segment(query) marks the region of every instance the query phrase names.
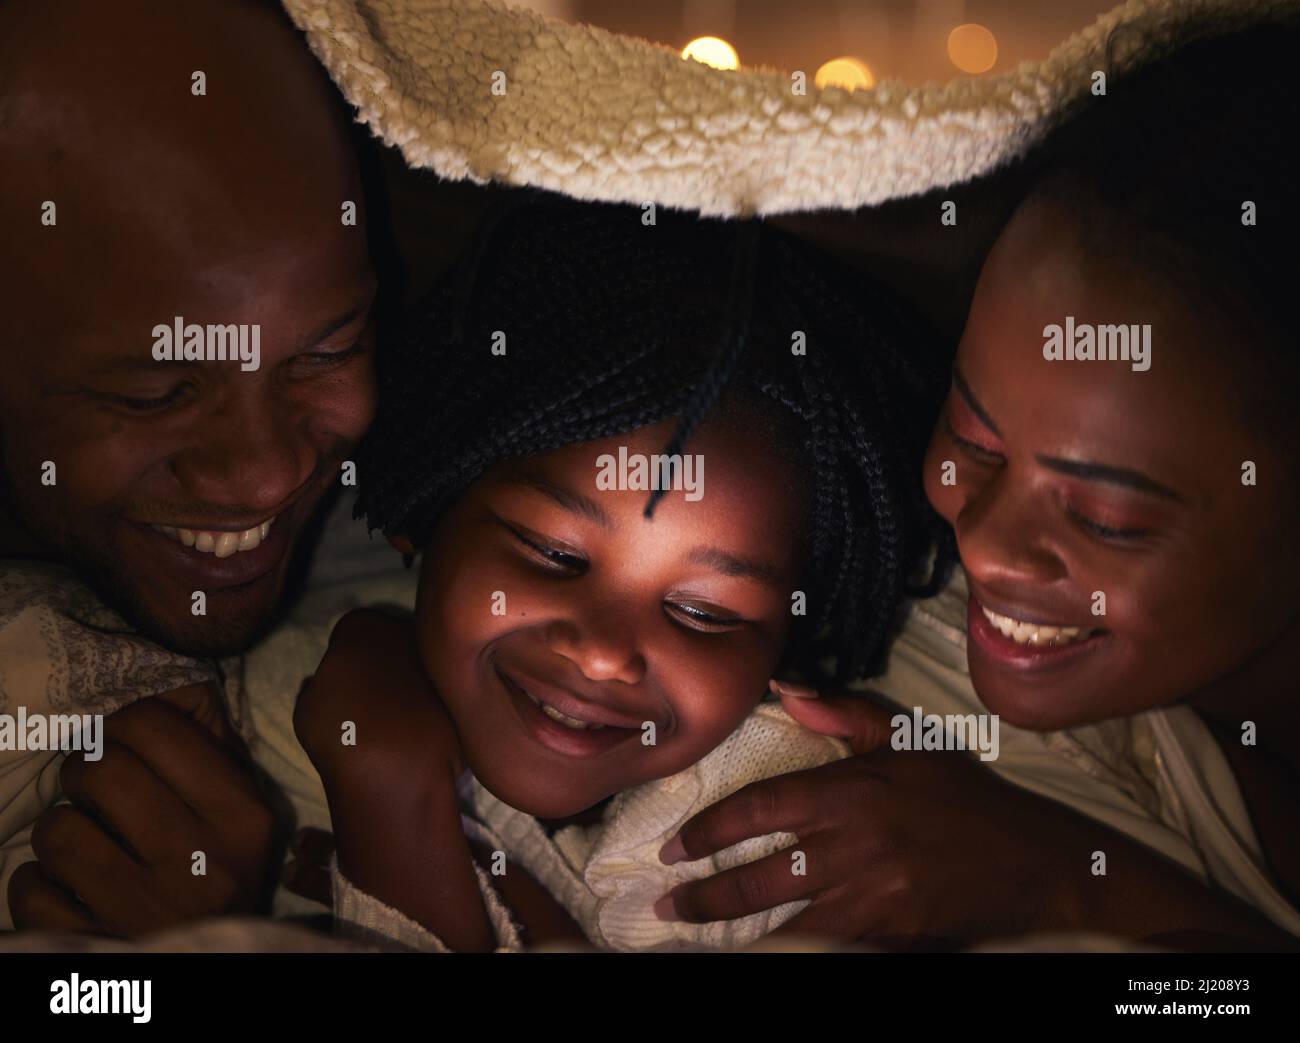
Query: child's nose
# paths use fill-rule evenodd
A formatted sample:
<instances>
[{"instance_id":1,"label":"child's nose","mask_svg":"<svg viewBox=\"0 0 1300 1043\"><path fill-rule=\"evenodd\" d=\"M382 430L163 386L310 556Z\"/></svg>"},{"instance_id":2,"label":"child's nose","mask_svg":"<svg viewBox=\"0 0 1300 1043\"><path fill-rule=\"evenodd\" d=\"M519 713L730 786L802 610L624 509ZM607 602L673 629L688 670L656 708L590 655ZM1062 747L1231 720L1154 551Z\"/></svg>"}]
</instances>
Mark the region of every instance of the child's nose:
<instances>
[{"instance_id":1,"label":"child's nose","mask_svg":"<svg viewBox=\"0 0 1300 1043\"><path fill-rule=\"evenodd\" d=\"M971 578L987 588L1048 584L1061 580L1068 572L1066 563L1057 552L1052 537L1052 522L1040 500L1042 494L1016 485L1010 470L1005 468L984 484L964 502L954 524L962 566Z\"/></svg>"},{"instance_id":2,"label":"child's nose","mask_svg":"<svg viewBox=\"0 0 1300 1043\"><path fill-rule=\"evenodd\" d=\"M553 650L573 662L587 679L594 681L615 681L628 684L638 683L645 675L645 660L640 650L635 628L609 609L599 609L552 623L548 629L547 640Z\"/></svg>"}]
</instances>

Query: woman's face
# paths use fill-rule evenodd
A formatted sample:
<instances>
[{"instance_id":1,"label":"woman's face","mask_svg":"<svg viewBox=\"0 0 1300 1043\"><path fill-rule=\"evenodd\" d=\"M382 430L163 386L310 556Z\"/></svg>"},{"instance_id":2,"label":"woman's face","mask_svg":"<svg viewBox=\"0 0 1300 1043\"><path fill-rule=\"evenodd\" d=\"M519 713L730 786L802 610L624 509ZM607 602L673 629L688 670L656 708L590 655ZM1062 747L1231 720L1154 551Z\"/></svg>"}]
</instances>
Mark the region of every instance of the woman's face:
<instances>
[{"instance_id":1,"label":"woman's face","mask_svg":"<svg viewBox=\"0 0 1300 1043\"><path fill-rule=\"evenodd\" d=\"M930 502L953 525L970 586L968 659L975 690L989 710L1022 727L1051 730L1141 711L1194 695L1229 679L1283 634L1295 618L1297 502L1293 451L1243 421L1243 375L1235 343L1245 334L1206 309L1120 264L1126 247L1116 243L1115 263L1078 249L1070 215L1047 203L1022 208L998 242L981 276L956 361L953 385L926 457L924 479ZM1065 324L1069 315L1079 324L1151 324L1150 369L1135 371L1130 362L1049 360L1044 357L1045 326ZM1243 465L1254 463L1256 485L1243 483Z\"/></svg>"},{"instance_id":2,"label":"woman's face","mask_svg":"<svg viewBox=\"0 0 1300 1043\"><path fill-rule=\"evenodd\" d=\"M416 615L423 661L455 722L467 762L479 780L509 805L542 817L570 816L625 788L682 771L722 742L761 700L784 645L801 558L803 518L799 479L788 462L762 450L736 423L710 422L691 440L690 453L704 460L702 496L689 501L683 491L668 492L651 519L643 517L649 493L632 489L598 490L598 457L661 453L672 430L671 422L497 466L475 483L441 521L425 549Z\"/></svg>"}]
</instances>

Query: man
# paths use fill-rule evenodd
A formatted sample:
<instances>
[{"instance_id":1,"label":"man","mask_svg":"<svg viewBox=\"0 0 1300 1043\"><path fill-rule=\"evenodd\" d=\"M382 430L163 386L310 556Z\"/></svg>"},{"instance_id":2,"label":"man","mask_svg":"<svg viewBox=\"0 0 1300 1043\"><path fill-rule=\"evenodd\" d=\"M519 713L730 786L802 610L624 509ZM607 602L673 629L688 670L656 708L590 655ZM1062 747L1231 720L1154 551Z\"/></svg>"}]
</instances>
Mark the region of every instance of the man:
<instances>
[{"instance_id":1,"label":"man","mask_svg":"<svg viewBox=\"0 0 1300 1043\"><path fill-rule=\"evenodd\" d=\"M367 244L362 189L344 113L331 83L277 7L254 0L23 1L0 4L0 214L5 252L0 286L0 711L13 715L28 696L66 710L87 696L79 676L100 687L97 709L116 709L142 694L173 693L136 703L107 719L101 760L0 749L0 876L17 926L141 932L200 915L258 908L273 860L273 822L214 700L212 660L246 648L273 618L302 538L374 413L371 313L377 284ZM40 817L31 862L22 821L52 802L58 774L76 806ZM84 668L87 649L119 673L111 685Z\"/></svg>"}]
</instances>

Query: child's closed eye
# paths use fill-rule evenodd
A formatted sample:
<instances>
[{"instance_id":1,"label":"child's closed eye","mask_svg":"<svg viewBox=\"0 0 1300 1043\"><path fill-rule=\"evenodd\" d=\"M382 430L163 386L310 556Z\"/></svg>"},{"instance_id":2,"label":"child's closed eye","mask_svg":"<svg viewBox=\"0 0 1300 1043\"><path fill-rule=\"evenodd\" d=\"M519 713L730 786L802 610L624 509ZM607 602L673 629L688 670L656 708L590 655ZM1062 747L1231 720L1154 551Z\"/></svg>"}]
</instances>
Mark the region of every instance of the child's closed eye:
<instances>
[{"instance_id":1,"label":"child's closed eye","mask_svg":"<svg viewBox=\"0 0 1300 1043\"><path fill-rule=\"evenodd\" d=\"M588 560L575 550L536 532L498 518L494 519L513 536L516 543L528 559L551 571L568 575L579 575L588 568Z\"/></svg>"},{"instance_id":2,"label":"child's closed eye","mask_svg":"<svg viewBox=\"0 0 1300 1043\"><path fill-rule=\"evenodd\" d=\"M711 605L669 599L664 602L665 612L675 621L686 628L703 633L716 633L738 629L747 622L730 611Z\"/></svg>"}]
</instances>

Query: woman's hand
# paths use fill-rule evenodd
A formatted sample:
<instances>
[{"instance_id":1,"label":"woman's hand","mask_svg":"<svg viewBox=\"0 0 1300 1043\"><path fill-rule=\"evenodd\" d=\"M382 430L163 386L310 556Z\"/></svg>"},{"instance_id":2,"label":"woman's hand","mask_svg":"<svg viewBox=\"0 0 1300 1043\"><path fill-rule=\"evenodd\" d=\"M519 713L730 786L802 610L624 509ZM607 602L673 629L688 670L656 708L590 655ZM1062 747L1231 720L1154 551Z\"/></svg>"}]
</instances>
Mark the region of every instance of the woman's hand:
<instances>
[{"instance_id":1,"label":"woman's hand","mask_svg":"<svg viewBox=\"0 0 1300 1043\"><path fill-rule=\"evenodd\" d=\"M695 922L735 918L801 898L812 903L779 929L784 933L858 939L905 948L952 947L1036 931L1091 930L1123 937L1178 941L1275 945L1286 938L1243 905L1204 886L1137 843L1065 807L1005 782L973 758L957 752L897 751L889 748L891 714L860 697L797 697L783 685L786 710L808 728L848 739L856 755L827 765L754 783L696 814L664 848L663 860L698 859L753 836L788 830L800 838L793 848L676 888L661 903L661 914ZM792 851L804 852L806 875L792 873ZM1094 875L1097 851L1106 853L1106 875Z\"/></svg>"}]
</instances>

